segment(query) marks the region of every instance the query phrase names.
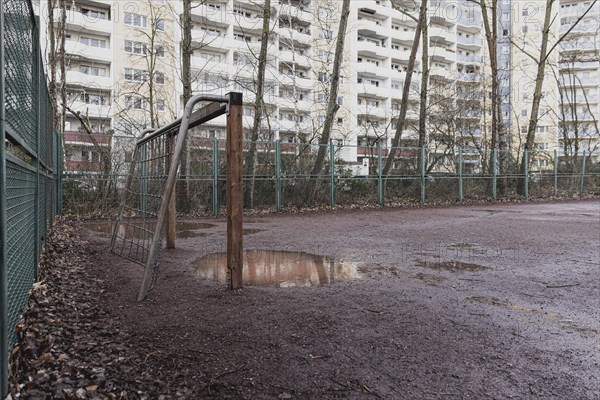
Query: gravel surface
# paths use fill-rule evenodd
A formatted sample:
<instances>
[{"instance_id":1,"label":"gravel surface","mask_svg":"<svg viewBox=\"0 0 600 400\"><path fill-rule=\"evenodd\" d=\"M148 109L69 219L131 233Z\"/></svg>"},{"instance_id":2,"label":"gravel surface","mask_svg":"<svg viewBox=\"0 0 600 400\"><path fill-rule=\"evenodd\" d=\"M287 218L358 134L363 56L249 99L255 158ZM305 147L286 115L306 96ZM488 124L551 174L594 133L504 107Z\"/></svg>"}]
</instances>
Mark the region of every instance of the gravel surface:
<instances>
[{"instance_id":1,"label":"gravel surface","mask_svg":"<svg viewBox=\"0 0 600 400\"><path fill-rule=\"evenodd\" d=\"M13 397L45 398L142 398L355 399L600 399L600 204L598 200L534 204L498 204L458 207L438 207L256 216L246 217L244 244L247 249L313 253L338 262L327 271L308 272L301 283L327 280L328 286L294 287L289 282L276 286L248 286L234 293L197 270L205 255L225 251L225 219L181 220L177 250L164 250L158 284L142 304L135 301L142 274L141 267L106 253L108 238L98 224L72 223L59 227L49 246L42 270L43 281L34 289L25 323L19 327L24 343L13 352Z\"/></svg>"}]
</instances>

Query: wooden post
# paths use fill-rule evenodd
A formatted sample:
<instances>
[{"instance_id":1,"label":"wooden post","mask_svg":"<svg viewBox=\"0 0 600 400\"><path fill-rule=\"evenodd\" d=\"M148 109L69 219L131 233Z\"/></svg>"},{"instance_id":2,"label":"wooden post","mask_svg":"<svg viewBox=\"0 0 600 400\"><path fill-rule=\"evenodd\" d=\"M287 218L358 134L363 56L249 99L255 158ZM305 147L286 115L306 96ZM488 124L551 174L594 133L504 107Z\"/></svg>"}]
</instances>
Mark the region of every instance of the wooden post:
<instances>
[{"instance_id":1,"label":"wooden post","mask_svg":"<svg viewBox=\"0 0 600 400\"><path fill-rule=\"evenodd\" d=\"M170 249L174 249L176 245L176 185L172 192L167 212L167 217L165 227L166 248ZM173 154L175 147L175 136L171 134L167 137L167 142L168 150L169 154ZM172 155L167 158L167 168L171 165L171 161L173 157Z\"/></svg>"},{"instance_id":2,"label":"wooden post","mask_svg":"<svg viewBox=\"0 0 600 400\"><path fill-rule=\"evenodd\" d=\"M227 117L227 238L227 266L229 274L229 288L233 290L242 288L243 246L243 222L242 218L243 210L243 136L242 123L243 107L242 94L231 92L229 96L229 111Z\"/></svg>"}]
</instances>

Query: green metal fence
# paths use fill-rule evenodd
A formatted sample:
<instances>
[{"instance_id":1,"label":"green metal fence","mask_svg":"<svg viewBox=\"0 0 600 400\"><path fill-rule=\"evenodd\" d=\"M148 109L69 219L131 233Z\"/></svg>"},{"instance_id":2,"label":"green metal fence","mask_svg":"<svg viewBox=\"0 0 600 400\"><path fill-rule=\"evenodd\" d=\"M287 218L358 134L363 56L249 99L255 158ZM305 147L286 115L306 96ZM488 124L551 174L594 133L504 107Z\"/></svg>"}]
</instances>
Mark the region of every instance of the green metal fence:
<instances>
[{"instance_id":1,"label":"green metal fence","mask_svg":"<svg viewBox=\"0 0 600 400\"><path fill-rule=\"evenodd\" d=\"M320 172L312 175L312 169L318 149L318 145L265 141L257 143L257 167L254 175L247 170L244 179L246 195L246 208L280 211L294 207L333 207L341 205L390 205L402 203L424 203L459 202L483 199L492 200L542 198L600 192L600 152L581 151L577 154L567 154L563 151L531 151L526 154L528 161L526 174L519 167L524 153L492 151L459 146L436 152L426 148L403 147L396 149L393 166L388 176L383 176L383 168L391 149L378 145L369 147L332 144L327 145L328 158ZM191 136L185 161L177 186L177 213L184 215L217 215L225 211L226 156L224 140L199 138ZM67 171L64 177L64 201L65 215L80 218L114 217L117 212L123 186L126 180L124 156L133 145L135 139L128 137L112 137L111 162L102 164L115 166L101 172ZM308 200L307 192L314 187L314 197ZM251 148L248 141L245 145L246 152ZM343 160L358 159L358 163Z\"/></svg>"},{"instance_id":2,"label":"green metal fence","mask_svg":"<svg viewBox=\"0 0 600 400\"><path fill-rule=\"evenodd\" d=\"M0 315L2 329L0 329L0 398L8 393L8 359L10 350L17 341L15 327L27 302L29 291L36 278L38 260L46 233L60 209L58 198L62 162L60 147L60 136L53 129L53 115L41 58L38 27L29 0L3 0L0 15L0 94L2 105L0 109L0 211Z\"/></svg>"}]
</instances>

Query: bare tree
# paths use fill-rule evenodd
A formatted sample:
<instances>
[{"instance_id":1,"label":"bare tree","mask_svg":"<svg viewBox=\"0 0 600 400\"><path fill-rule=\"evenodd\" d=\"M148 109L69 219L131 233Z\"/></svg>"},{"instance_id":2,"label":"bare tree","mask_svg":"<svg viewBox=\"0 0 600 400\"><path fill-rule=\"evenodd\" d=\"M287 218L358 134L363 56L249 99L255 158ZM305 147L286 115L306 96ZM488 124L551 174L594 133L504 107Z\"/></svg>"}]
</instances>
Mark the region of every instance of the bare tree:
<instances>
[{"instance_id":1,"label":"bare tree","mask_svg":"<svg viewBox=\"0 0 600 400\"><path fill-rule=\"evenodd\" d=\"M309 190L307 190L307 201L312 202L316 194L317 185L316 178L323 167L327 151L327 145L330 139L334 120L339 107L338 100L338 93L341 67L343 62L345 40L350 7L350 0L343 0L336 42L333 68L330 80L330 87L327 100L327 110L319 142L319 146L317 156L310 176L316 179L311 180Z\"/></svg>"},{"instance_id":2,"label":"bare tree","mask_svg":"<svg viewBox=\"0 0 600 400\"><path fill-rule=\"evenodd\" d=\"M387 183L387 177L392 167L399 142L406 123L406 118L409 102L409 92L410 92L412 76L415 68L416 58L423 27L426 23L427 5L427 0L421 0L418 22L417 23L407 69L403 88L401 105L397 121L396 131L393 139L392 140L392 145L385 163L382 173L386 178Z\"/></svg>"},{"instance_id":3,"label":"bare tree","mask_svg":"<svg viewBox=\"0 0 600 400\"><path fill-rule=\"evenodd\" d=\"M525 149L532 150L535 142L535 135L539 118L539 110L541 101L543 94L543 87L545 75L545 70L549 57L556 48L570 33L589 12L597 4L598 0L593 0L586 10L571 26L564 34L560 36L552 46L549 46L550 31L553 23L556 19L559 13L552 15L553 7L557 0L546 0L544 23L542 30L542 39L539 54L533 54L524 47L526 46L511 41L515 46L534 61L537 66L537 73L535 81L535 86L525 145ZM521 160L520 167L521 174L525 174L527 159L524 152ZM519 180L518 189L518 193L524 195L525 189L524 180Z\"/></svg>"},{"instance_id":4,"label":"bare tree","mask_svg":"<svg viewBox=\"0 0 600 400\"><path fill-rule=\"evenodd\" d=\"M254 193L256 172L258 161L257 142L259 138L264 107L264 101L263 96L264 90L265 74L267 63L267 51L269 43L270 34L271 6L271 0L265 0L263 8L260 52L258 58L258 68L256 78L255 89L254 116L250 139L250 149L246 156L246 168L250 175L250 187L245 192L245 202L247 207L254 208Z\"/></svg>"}]
</instances>

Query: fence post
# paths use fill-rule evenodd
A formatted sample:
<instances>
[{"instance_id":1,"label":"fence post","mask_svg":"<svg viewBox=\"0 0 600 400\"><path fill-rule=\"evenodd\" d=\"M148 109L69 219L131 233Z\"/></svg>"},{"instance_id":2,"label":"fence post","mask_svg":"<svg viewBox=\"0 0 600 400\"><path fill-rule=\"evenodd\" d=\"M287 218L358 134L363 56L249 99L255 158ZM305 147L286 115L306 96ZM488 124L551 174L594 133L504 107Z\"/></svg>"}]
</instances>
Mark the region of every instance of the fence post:
<instances>
[{"instance_id":1,"label":"fence post","mask_svg":"<svg viewBox=\"0 0 600 400\"><path fill-rule=\"evenodd\" d=\"M2 196L0 196L0 398L4 398L8 392L8 330L7 323L8 307L7 303L8 289L7 246L7 224L6 217L7 205L5 193L6 187L6 168L5 145L5 75L3 72L0 76L0 191L2 191ZM5 28L4 23L4 5L0 9L0 68L4 68L5 64L4 39Z\"/></svg>"},{"instance_id":2,"label":"fence post","mask_svg":"<svg viewBox=\"0 0 600 400\"><path fill-rule=\"evenodd\" d=\"M425 176L425 148L423 145L420 149L420 168L421 198L420 200L421 204L424 204L426 200Z\"/></svg>"},{"instance_id":3,"label":"fence post","mask_svg":"<svg viewBox=\"0 0 600 400\"><path fill-rule=\"evenodd\" d=\"M333 208L335 207L335 181L334 183L335 175L335 154L333 144L333 139L329 139L329 143L330 173L330 207Z\"/></svg>"},{"instance_id":4,"label":"fence post","mask_svg":"<svg viewBox=\"0 0 600 400\"><path fill-rule=\"evenodd\" d=\"M379 206L383 206L384 198L383 188L382 169L382 149L381 144L378 140L377 144L378 160L378 202Z\"/></svg>"},{"instance_id":5,"label":"fence post","mask_svg":"<svg viewBox=\"0 0 600 400\"><path fill-rule=\"evenodd\" d=\"M524 190L525 200L528 201L529 199L529 171L528 167L529 159L528 149L526 147L524 150Z\"/></svg>"},{"instance_id":6,"label":"fence post","mask_svg":"<svg viewBox=\"0 0 600 400\"><path fill-rule=\"evenodd\" d=\"M554 148L554 166L553 170L554 178L554 182L553 193L555 197L557 196L558 176L557 177L558 167L558 150Z\"/></svg>"},{"instance_id":7,"label":"fence post","mask_svg":"<svg viewBox=\"0 0 600 400\"><path fill-rule=\"evenodd\" d=\"M34 238L35 236L34 250L35 254L33 267L35 280L37 280L38 273L37 262L40 252L40 237L44 233L40 231L40 172L41 166L40 162L41 152L41 120L40 116L41 112L41 99L40 86L41 82L40 75L41 72L38 57L40 53L36 51L39 47L39 36L34 25L32 28L33 44L32 61L33 71L33 95L35 99L34 107L35 111L36 143L36 156L34 161L34 165L36 170L35 183L34 218ZM46 227L46 222L44 219L44 232Z\"/></svg>"},{"instance_id":8,"label":"fence post","mask_svg":"<svg viewBox=\"0 0 600 400\"><path fill-rule=\"evenodd\" d=\"M275 201L276 211L280 213L282 209L281 204L281 145L280 140L276 140L275 143Z\"/></svg>"},{"instance_id":9,"label":"fence post","mask_svg":"<svg viewBox=\"0 0 600 400\"><path fill-rule=\"evenodd\" d=\"M140 172L141 177L140 184L141 199L140 209L145 216L147 205L148 191L146 178L147 174L147 167L146 163L147 157L147 150L146 146L142 146L140 154L141 161ZM143 231L145 236L146 232Z\"/></svg>"},{"instance_id":10,"label":"fence post","mask_svg":"<svg viewBox=\"0 0 600 400\"><path fill-rule=\"evenodd\" d=\"M458 183L459 201L463 203L463 151L462 146L457 147L459 151L458 158L458 179L459 177Z\"/></svg>"},{"instance_id":11,"label":"fence post","mask_svg":"<svg viewBox=\"0 0 600 400\"><path fill-rule=\"evenodd\" d=\"M213 162L213 171L212 192L213 214L215 217L219 215L219 200L218 187L219 165L219 159L218 150L219 142L216 136L213 141L213 150L212 154Z\"/></svg>"},{"instance_id":12,"label":"fence post","mask_svg":"<svg viewBox=\"0 0 600 400\"><path fill-rule=\"evenodd\" d=\"M495 147L492 151L492 196L494 201L498 200L497 199L497 150Z\"/></svg>"},{"instance_id":13,"label":"fence post","mask_svg":"<svg viewBox=\"0 0 600 400\"><path fill-rule=\"evenodd\" d=\"M583 150L582 165L582 170L580 186L580 195L583 195L584 193L585 171L586 173L586 150Z\"/></svg>"}]
</instances>

